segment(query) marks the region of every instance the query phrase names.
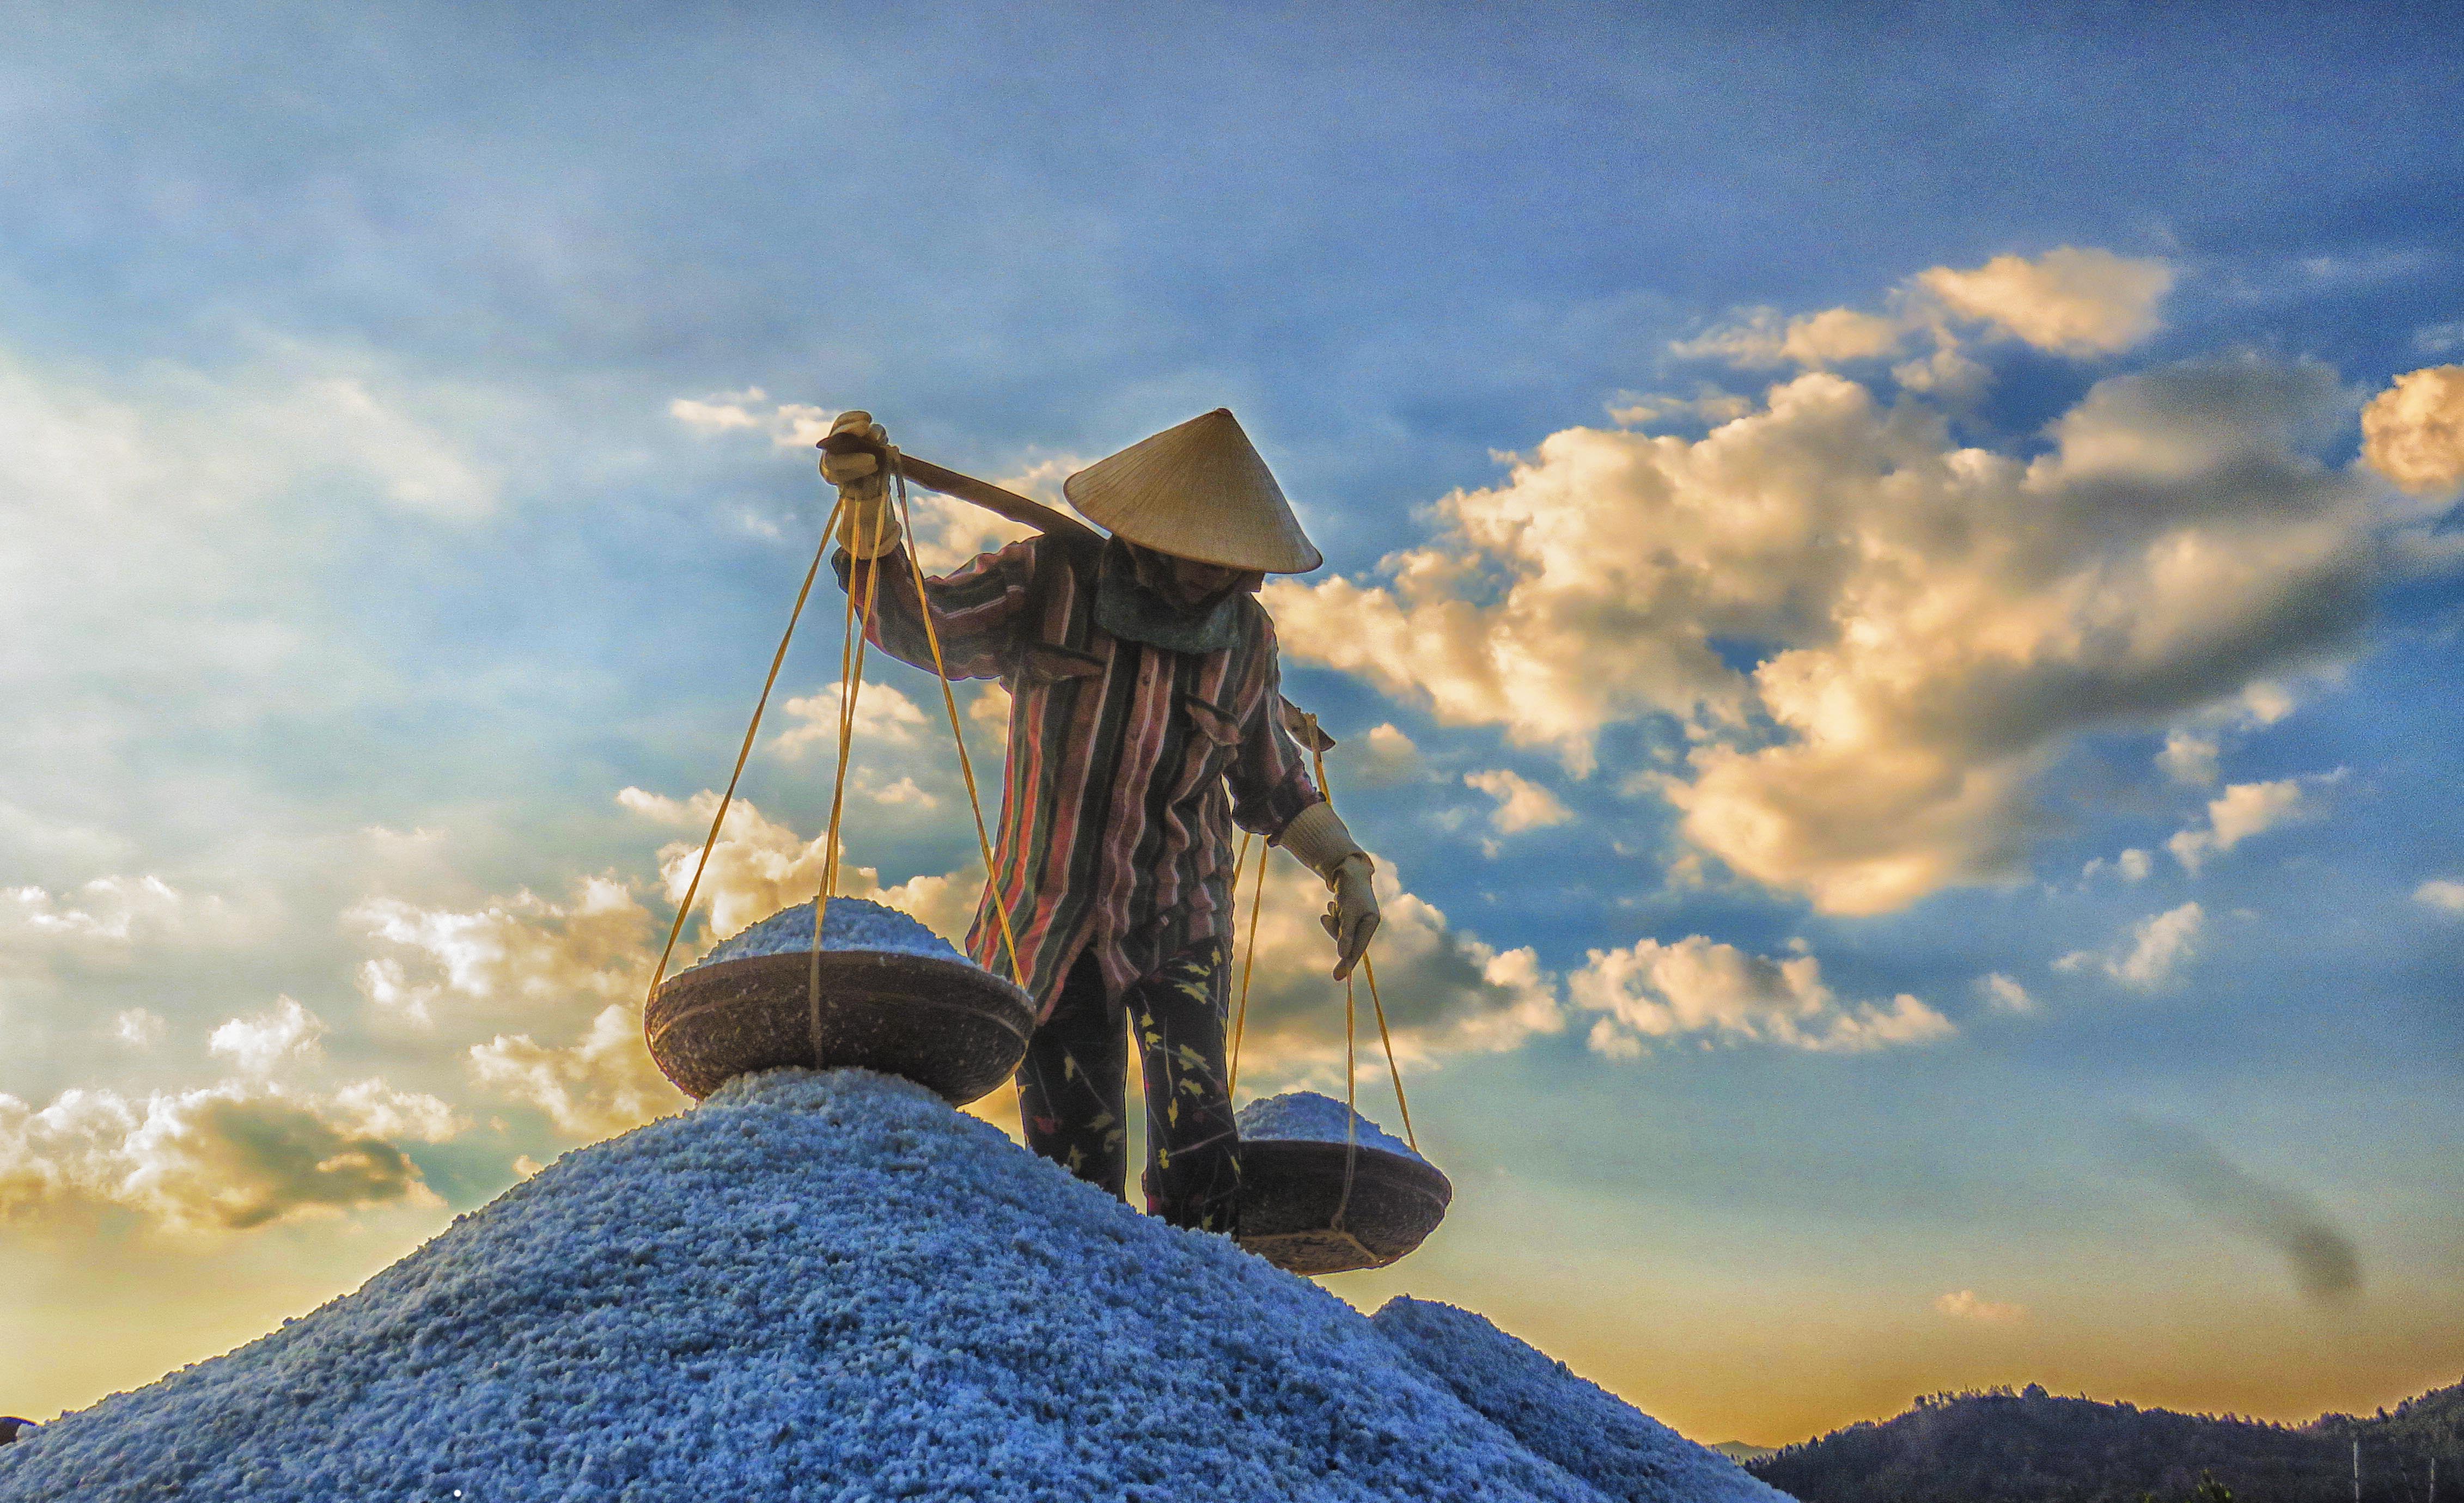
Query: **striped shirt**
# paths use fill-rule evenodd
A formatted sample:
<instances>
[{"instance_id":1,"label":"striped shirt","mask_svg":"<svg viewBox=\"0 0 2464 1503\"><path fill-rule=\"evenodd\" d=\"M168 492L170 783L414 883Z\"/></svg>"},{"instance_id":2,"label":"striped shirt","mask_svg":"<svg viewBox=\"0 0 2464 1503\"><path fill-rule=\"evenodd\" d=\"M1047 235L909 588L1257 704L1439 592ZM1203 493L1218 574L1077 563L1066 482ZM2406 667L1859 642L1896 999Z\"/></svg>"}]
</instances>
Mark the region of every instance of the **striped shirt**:
<instances>
[{"instance_id":1,"label":"striped shirt","mask_svg":"<svg viewBox=\"0 0 2464 1503\"><path fill-rule=\"evenodd\" d=\"M1045 534L1007 546L927 585L919 602L912 565L899 551L883 556L870 640L884 651L931 672L933 660L920 613L928 601L950 678L999 678L1012 695L1004 790L992 874L966 943L971 956L997 974L1010 973L996 904L1007 909L1024 985L1046 1015L1078 954L1092 949L1114 994L1200 941L1232 938L1232 823L1272 839L1321 795L1281 718L1280 669L1271 620L1252 597L1239 597L1241 628L1231 648L1206 653L1178 652L1113 636L1094 621L1101 545ZM839 552L838 570L847 588L863 590L869 566Z\"/></svg>"}]
</instances>

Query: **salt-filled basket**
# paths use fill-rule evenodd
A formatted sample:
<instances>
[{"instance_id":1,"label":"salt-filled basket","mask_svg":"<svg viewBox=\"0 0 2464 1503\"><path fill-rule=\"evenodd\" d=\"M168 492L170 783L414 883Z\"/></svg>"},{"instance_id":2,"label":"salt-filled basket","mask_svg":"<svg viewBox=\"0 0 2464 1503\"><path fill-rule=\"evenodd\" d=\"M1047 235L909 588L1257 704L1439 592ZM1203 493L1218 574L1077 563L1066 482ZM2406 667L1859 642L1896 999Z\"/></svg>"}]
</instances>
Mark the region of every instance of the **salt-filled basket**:
<instances>
[{"instance_id":1,"label":"salt-filled basket","mask_svg":"<svg viewBox=\"0 0 2464 1503\"><path fill-rule=\"evenodd\" d=\"M697 1101L732 1077L774 1068L864 1068L914 1080L959 1106L975 1100L1009 1078L1023 1058L1034 1020L1031 1002L1021 989L970 961L910 915L866 900L834 896L828 901L820 952L813 954L813 904L791 905L718 945L694 965L661 983L646 1009L646 1034L651 1056L671 1081Z\"/></svg>"},{"instance_id":2,"label":"salt-filled basket","mask_svg":"<svg viewBox=\"0 0 2464 1503\"><path fill-rule=\"evenodd\" d=\"M1448 1179L1411 1146L1338 1101L1315 1093L1295 1092L1253 1101L1236 1118L1242 1144L1243 1194L1240 1245L1291 1273L1318 1274L1386 1266L1415 1250L1438 1227L1452 1200Z\"/></svg>"}]
</instances>

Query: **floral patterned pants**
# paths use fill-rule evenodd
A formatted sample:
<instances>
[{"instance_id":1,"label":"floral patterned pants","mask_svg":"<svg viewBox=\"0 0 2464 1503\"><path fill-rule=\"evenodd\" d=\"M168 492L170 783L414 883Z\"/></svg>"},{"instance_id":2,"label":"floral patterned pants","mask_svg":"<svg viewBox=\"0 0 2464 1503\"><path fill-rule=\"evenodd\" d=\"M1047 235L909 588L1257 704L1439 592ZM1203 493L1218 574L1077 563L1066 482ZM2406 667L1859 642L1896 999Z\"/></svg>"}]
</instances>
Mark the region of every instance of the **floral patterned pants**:
<instances>
[{"instance_id":1,"label":"floral patterned pants","mask_svg":"<svg viewBox=\"0 0 2464 1503\"><path fill-rule=\"evenodd\" d=\"M1220 944L1207 940L1111 999L1092 956L1083 956L1069 974L1054 1011L1037 1030L1017 1076L1023 1124L1029 1147L1116 1196L1125 1193L1128 1158L1125 1025L1138 1040L1145 1081L1148 1165L1143 1182L1149 1210L1177 1227L1233 1234L1238 1229L1241 1180L1238 1139L1225 1078L1225 1036L1230 968Z\"/></svg>"}]
</instances>

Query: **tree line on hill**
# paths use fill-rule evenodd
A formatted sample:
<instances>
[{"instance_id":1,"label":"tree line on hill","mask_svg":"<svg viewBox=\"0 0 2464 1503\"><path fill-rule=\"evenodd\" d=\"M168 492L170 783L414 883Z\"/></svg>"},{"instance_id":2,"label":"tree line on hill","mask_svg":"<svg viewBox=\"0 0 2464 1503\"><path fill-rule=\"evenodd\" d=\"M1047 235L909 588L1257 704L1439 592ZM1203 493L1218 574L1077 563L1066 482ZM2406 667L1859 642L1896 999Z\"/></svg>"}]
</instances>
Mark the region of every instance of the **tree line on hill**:
<instances>
[{"instance_id":1,"label":"tree line on hill","mask_svg":"<svg viewBox=\"0 0 2464 1503\"><path fill-rule=\"evenodd\" d=\"M2359 1445L2359 1503L2464 1503L2464 1383L2427 1393L2372 1416L2328 1415L2298 1427L2233 1416L2195 1415L2052 1395L2038 1385L1930 1395L1895 1419L1856 1425L1748 1463L1749 1470L1806 1503L2356 1503L2355 1445Z\"/></svg>"}]
</instances>

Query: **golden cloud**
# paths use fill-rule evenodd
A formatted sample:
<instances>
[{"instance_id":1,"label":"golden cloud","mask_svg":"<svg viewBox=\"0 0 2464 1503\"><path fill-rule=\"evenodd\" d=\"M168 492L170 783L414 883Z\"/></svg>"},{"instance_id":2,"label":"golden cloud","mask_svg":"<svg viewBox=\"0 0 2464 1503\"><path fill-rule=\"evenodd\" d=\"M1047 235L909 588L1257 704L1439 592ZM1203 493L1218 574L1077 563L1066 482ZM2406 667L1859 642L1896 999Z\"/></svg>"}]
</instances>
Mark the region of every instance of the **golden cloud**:
<instances>
[{"instance_id":1,"label":"golden cloud","mask_svg":"<svg viewBox=\"0 0 2464 1503\"><path fill-rule=\"evenodd\" d=\"M446 1102L368 1080L330 1097L298 1094L277 1086L235 1081L137 1100L109 1090L69 1090L42 1109L0 1094L0 1215L21 1215L64 1203L105 1205L133 1210L173 1230L245 1230L302 1217L392 1203L439 1205L396 1140L443 1142L460 1128Z\"/></svg>"},{"instance_id":2,"label":"golden cloud","mask_svg":"<svg viewBox=\"0 0 2464 1503\"><path fill-rule=\"evenodd\" d=\"M2097 727L2169 722L2229 702L2343 645L2365 616L2388 515L2365 486L2308 458L2300 447L2336 422L2341 390L2324 368L2231 359L2106 380L2053 427L2053 450L2027 461L1956 443L1940 415L1914 402L1886 406L1864 385L1819 371L1772 386L1762 408L1694 439L1577 426L1549 436L1496 488L1455 492L1436 506L1437 535L1386 557L1377 580L1272 581L1265 592L1288 656L1350 672L1453 725L1498 725L1515 744L1552 748L1576 776L1591 772L1599 730L1653 714L1677 717L1695 744L1683 767L1638 782L1679 809L1683 838L1743 876L1844 914L1889 911L1945 886L2014 877L2037 825L2033 786L2074 738ZM1762 655L1744 669L1723 655L1742 642Z\"/></svg>"},{"instance_id":3,"label":"golden cloud","mask_svg":"<svg viewBox=\"0 0 2464 1503\"><path fill-rule=\"evenodd\" d=\"M2397 376L2389 388L2374 397L2363 409L2364 457L2368 465L2401 488L2420 494L2433 494L2464 486L2464 364L2423 368Z\"/></svg>"}]
</instances>

